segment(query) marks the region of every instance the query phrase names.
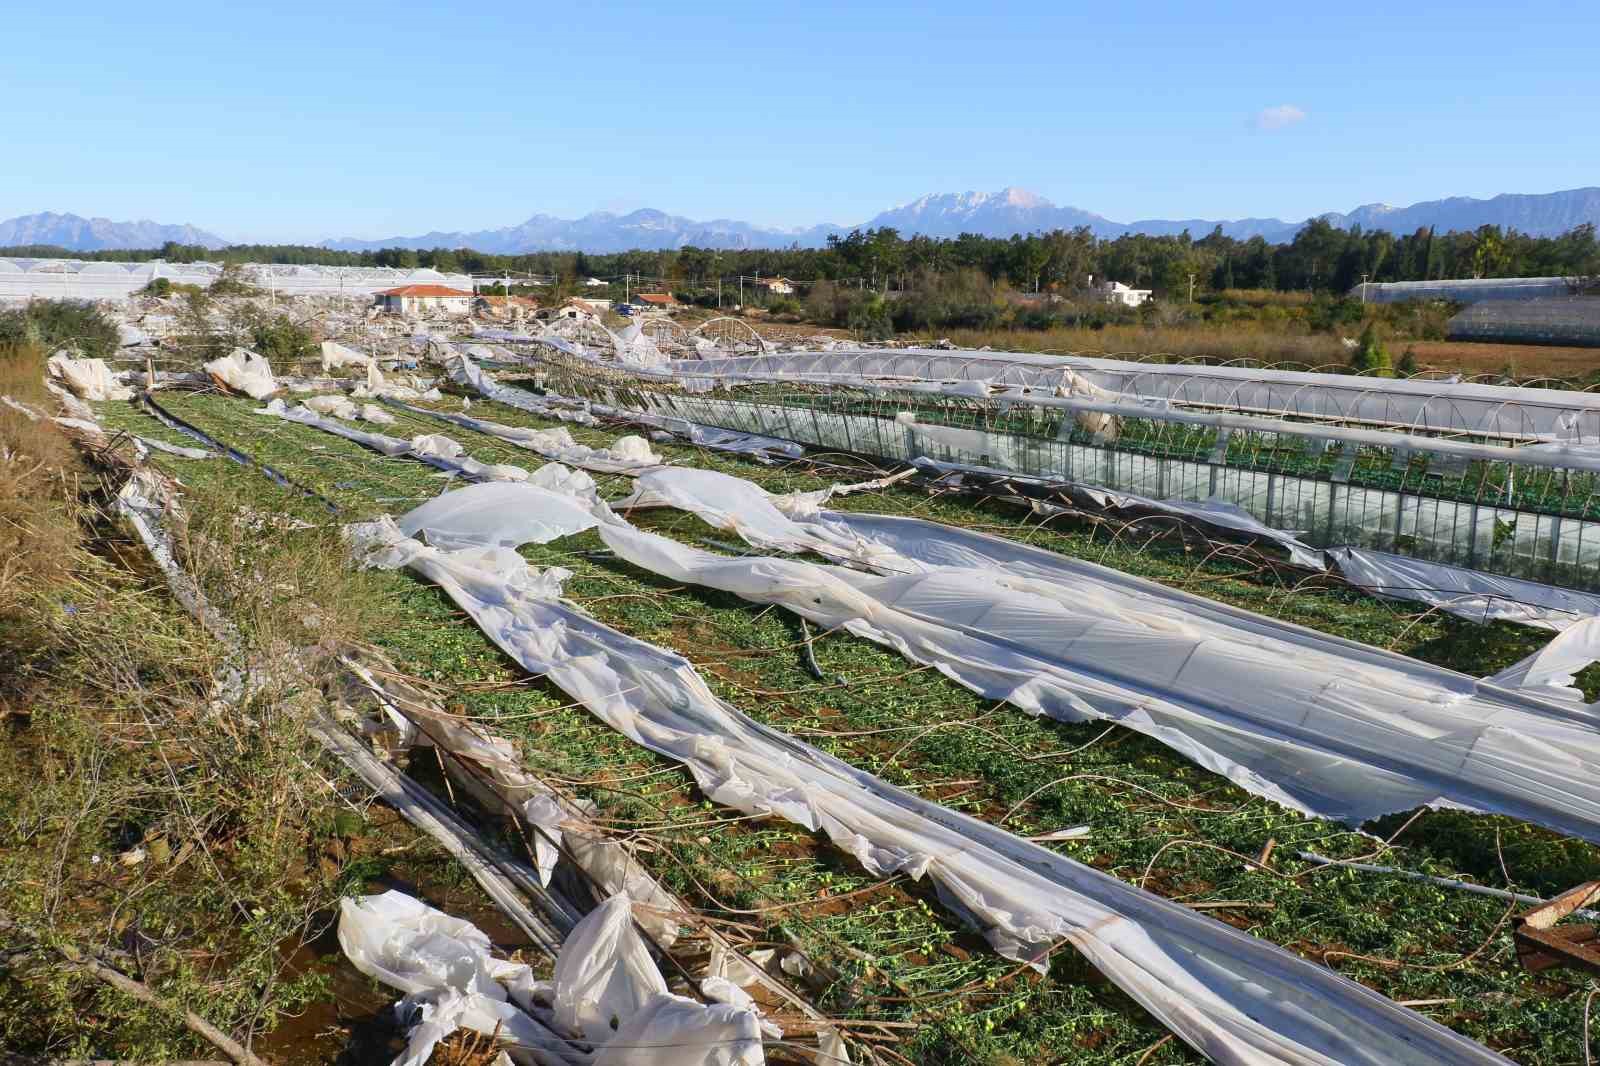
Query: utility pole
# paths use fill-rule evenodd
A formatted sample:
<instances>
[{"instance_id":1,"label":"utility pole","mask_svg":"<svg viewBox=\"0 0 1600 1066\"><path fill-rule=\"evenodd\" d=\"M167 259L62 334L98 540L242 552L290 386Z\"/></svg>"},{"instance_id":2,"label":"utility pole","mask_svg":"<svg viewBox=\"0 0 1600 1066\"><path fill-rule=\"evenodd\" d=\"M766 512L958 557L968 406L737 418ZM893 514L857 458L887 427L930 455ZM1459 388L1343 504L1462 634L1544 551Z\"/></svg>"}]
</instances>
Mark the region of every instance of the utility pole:
<instances>
[{"instance_id":1,"label":"utility pole","mask_svg":"<svg viewBox=\"0 0 1600 1066\"><path fill-rule=\"evenodd\" d=\"M1368 273L1362 273L1361 297L1361 301L1364 305L1367 301L1367 286L1369 275Z\"/></svg>"},{"instance_id":2,"label":"utility pole","mask_svg":"<svg viewBox=\"0 0 1600 1066\"><path fill-rule=\"evenodd\" d=\"M1188 299L1191 304L1194 300L1194 287L1196 275L1192 272L1188 273L1189 291L1189 295Z\"/></svg>"},{"instance_id":3,"label":"utility pole","mask_svg":"<svg viewBox=\"0 0 1600 1066\"><path fill-rule=\"evenodd\" d=\"M722 278L719 271L717 279L717 307L719 311L722 309Z\"/></svg>"}]
</instances>

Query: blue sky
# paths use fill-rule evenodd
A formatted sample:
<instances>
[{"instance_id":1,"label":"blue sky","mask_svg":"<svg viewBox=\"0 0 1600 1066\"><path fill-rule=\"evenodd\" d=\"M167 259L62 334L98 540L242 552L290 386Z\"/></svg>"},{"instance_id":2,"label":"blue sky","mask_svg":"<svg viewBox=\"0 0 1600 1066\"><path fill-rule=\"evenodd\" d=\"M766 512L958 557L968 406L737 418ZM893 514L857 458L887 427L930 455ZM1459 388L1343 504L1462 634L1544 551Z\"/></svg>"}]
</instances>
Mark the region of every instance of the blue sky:
<instances>
[{"instance_id":1,"label":"blue sky","mask_svg":"<svg viewBox=\"0 0 1600 1066\"><path fill-rule=\"evenodd\" d=\"M233 238L298 240L499 227L541 212L563 217L648 206L696 218L729 217L772 226L855 222L924 193L1019 186L1121 221L1155 217L1303 216L1365 204L1600 185L1593 79L1600 4L1393 3L1380 5L1098 3L857 5L827 3L464 5L350 1L80 3L9 5L0 42L0 218L42 210L195 224Z\"/></svg>"}]
</instances>

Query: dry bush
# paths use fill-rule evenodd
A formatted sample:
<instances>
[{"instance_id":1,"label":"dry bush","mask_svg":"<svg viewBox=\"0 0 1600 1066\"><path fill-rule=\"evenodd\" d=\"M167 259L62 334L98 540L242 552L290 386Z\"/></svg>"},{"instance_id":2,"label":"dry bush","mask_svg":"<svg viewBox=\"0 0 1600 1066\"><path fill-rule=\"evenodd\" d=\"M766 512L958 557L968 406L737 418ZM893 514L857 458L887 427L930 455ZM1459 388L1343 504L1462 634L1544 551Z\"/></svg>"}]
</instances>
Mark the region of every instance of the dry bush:
<instances>
[{"instance_id":1,"label":"dry bush","mask_svg":"<svg viewBox=\"0 0 1600 1066\"><path fill-rule=\"evenodd\" d=\"M0 631L6 634L0 642L0 720L24 693L37 629L31 589L64 581L68 565L81 537L77 513L82 468L67 438L49 420L34 420L8 406L0 405ZM0 349L0 394L47 410L54 408L54 399L43 389L44 353L39 347Z\"/></svg>"},{"instance_id":2,"label":"dry bush","mask_svg":"<svg viewBox=\"0 0 1600 1066\"><path fill-rule=\"evenodd\" d=\"M181 612L146 557L110 513L112 472L88 466L52 425L0 412L0 574L0 695L11 712L0 754L0 909L46 940L58 938L111 958L117 966L246 1041L323 991L324 977L296 977L285 960L329 924L343 875L324 849L354 812L334 789L343 778L307 733L307 719L320 710L319 677L331 641L352 635L365 614L332 524L293 529L228 498L191 498L192 525L179 528L180 552L217 604L238 618L240 649L226 649ZM0 970L0 1047L31 1054L150 1059L187 1056L199 1049L170 1016L135 1004L60 966L43 952L16 954ZM51 408L38 353L0 359L0 390Z\"/></svg>"},{"instance_id":3,"label":"dry bush","mask_svg":"<svg viewBox=\"0 0 1600 1066\"><path fill-rule=\"evenodd\" d=\"M1063 327L1040 331L1026 330L952 331L949 339L960 347L991 347L996 350L1067 352L1128 358L1191 359L1217 363L1239 360L1262 366L1287 363L1303 367L1347 364L1350 355L1337 336L1270 331L1245 325L1222 327L1152 327L1115 325L1097 329Z\"/></svg>"}]
</instances>

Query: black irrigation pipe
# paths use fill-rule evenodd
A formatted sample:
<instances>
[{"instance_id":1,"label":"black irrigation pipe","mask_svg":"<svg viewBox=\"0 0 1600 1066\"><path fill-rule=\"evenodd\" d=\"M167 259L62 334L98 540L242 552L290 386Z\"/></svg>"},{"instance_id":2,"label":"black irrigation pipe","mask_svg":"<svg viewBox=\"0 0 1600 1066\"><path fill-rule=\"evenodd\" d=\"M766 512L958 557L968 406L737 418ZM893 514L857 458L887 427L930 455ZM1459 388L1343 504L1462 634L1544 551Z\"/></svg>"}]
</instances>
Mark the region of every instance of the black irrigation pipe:
<instances>
[{"instance_id":1,"label":"black irrigation pipe","mask_svg":"<svg viewBox=\"0 0 1600 1066\"><path fill-rule=\"evenodd\" d=\"M322 504L332 513L338 514L341 508L330 499L311 489L299 484L271 466L258 460L247 453L212 436L191 423L173 414L158 403L149 391L140 391L139 398L150 413L165 425L215 449L237 464L257 469L280 486L297 492Z\"/></svg>"}]
</instances>

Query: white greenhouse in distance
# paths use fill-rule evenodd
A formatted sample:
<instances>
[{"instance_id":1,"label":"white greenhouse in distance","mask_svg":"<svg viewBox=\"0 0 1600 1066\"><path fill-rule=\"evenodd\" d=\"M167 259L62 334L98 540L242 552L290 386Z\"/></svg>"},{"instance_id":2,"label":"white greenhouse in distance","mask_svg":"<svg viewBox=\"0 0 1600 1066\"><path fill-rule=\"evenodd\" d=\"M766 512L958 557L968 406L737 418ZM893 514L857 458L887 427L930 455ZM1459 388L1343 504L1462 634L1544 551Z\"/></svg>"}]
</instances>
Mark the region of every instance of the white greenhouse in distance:
<instances>
[{"instance_id":1,"label":"white greenhouse in distance","mask_svg":"<svg viewBox=\"0 0 1600 1066\"><path fill-rule=\"evenodd\" d=\"M222 264L212 262L172 263L160 260L136 262L10 257L0 258L0 298L57 298L81 300L122 299L140 290L157 278L165 278L173 283L207 288L221 276ZM464 274L446 274L427 268L352 267L288 264L246 264L243 269L245 279L273 296L336 295L362 297L396 286L433 283L472 286L472 279Z\"/></svg>"}]
</instances>

